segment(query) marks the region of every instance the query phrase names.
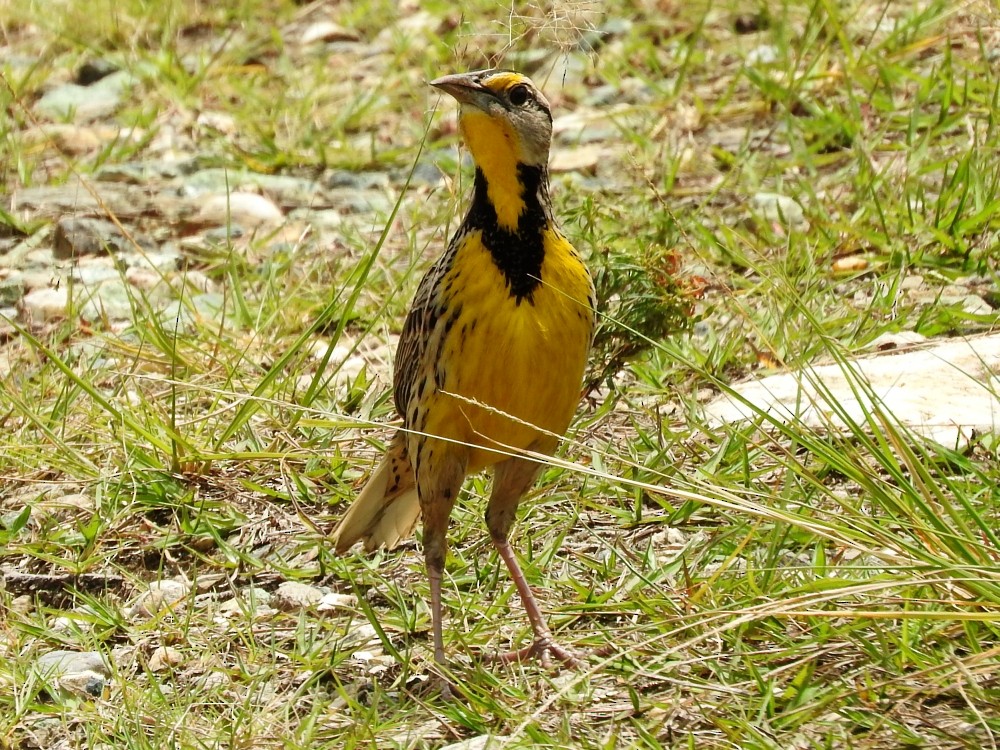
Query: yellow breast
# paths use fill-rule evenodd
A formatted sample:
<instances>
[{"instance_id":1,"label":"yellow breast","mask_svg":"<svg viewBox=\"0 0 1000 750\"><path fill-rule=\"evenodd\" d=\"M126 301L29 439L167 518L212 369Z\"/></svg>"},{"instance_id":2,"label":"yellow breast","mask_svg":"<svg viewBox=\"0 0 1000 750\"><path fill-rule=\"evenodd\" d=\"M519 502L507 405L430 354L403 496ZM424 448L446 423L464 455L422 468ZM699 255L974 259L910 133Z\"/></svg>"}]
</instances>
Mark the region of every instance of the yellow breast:
<instances>
[{"instance_id":1,"label":"yellow breast","mask_svg":"<svg viewBox=\"0 0 1000 750\"><path fill-rule=\"evenodd\" d=\"M437 361L443 368L440 386L427 405L427 432L484 447L528 448L539 438L540 430L560 436L566 429L579 402L581 383L593 331L592 284L589 272L570 244L558 232L546 230L541 282L529 299L518 300L507 292L507 284L475 230L464 239L442 288L453 290L449 308L461 307L461 311L439 345ZM503 455L481 450L474 452L469 469L474 471L502 459Z\"/></svg>"}]
</instances>

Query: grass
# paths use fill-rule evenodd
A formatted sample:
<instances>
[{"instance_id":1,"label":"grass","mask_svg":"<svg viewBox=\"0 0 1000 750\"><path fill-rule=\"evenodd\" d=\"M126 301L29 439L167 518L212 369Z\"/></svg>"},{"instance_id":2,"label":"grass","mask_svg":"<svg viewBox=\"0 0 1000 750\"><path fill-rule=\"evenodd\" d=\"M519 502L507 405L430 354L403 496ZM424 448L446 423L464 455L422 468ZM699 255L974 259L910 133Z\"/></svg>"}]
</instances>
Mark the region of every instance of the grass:
<instances>
[{"instance_id":1,"label":"grass","mask_svg":"<svg viewBox=\"0 0 1000 750\"><path fill-rule=\"evenodd\" d=\"M9 582L0 593L0 747L434 747L489 734L491 747L995 748L1000 730L1000 460L996 435L983 435L962 451L926 443L881 409L840 432L769 420L718 428L703 418L704 400L761 369L849 359L886 331L948 336L995 330L996 316L969 312L944 292L957 284L996 302L1000 139L997 132L996 11L986 3L719 3L660 9L647 4L554 3L527 17L485 0L464 7L429 2L420 13L373 0L335 6L331 17L363 42L304 49L297 42L322 7L279 2L50 5L14 0L0 24L0 39L22 62L0 57L0 174L6 192L94 176L107 165L161 158L171 137L203 167L308 178L363 171L389 175L388 211L345 215L337 232L225 239L207 253L185 252L185 270L170 280L187 314L161 317L136 293L131 327L76 316L3 332L0 378L0 554ZM454 516L445 640L466 700L446 704L427 689L429 612L419 549L335 558L324 539L385 443L392 339L421 273L455 227L468 182L454 154L450 110L423 86L434 74L516 61L545 86L557 115L592 115L580 137L566 127L555 147L574 148L600 132L605 155L590 172L555 175L556 213L601 280L605 319L591 397L521 515L514 539L528 577L560 638L580 649L611 649L579 672L548 673L537 665L499 667L481 657L527 639L529 627L480 521L487 480L474 478ZM107 57L140 80L112 122L134 132L79 155L38 138L33 105L52 77L65 77L90 57ZM52 699L32 664L52 648L100 651L115 663L103 697ZM279 582L307 581L356 598L350 606L287 613L271 605ZM52 217L2 206L3 250L45 240ZM187 597L144 618L131 607L150 581L174 577L191 582ZM777 192L801 206L802 222L767 214L753 196ZM50 575L50 590L15 590L9 571ZM234 135L196 124L202 111L231 116ZM225 314L213 317L197 304L201 288L216 289ZM174 240L181 229L154 215L149 227ZM177 649L167 667L152 660L161 647ZM841 258L863 259L852 271L837 271ZM907 292L917 276L930 297ZM440 167L444 186L420 176Z\"/></svg>"}]
</instances>

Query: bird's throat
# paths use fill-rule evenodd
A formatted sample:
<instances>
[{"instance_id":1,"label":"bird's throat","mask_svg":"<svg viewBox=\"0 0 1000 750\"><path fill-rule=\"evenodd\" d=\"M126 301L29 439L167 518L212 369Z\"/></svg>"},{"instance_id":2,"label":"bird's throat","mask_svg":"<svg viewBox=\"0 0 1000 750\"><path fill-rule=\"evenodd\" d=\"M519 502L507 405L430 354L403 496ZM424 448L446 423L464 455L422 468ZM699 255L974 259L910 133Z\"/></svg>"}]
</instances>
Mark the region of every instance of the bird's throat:
<instances>
[{"instance_id":1,"label":"bird's throat","mask_svg":"<svg viewBox=\"0 0 1000 750\"><path fill-rule=\"evenodd\" d=\"M489 181L483 170L477 167L473 199L466 221L467 229L480 231L483 243L507 283L508 291L520 304L523 300L532 303L532 294L541 282L541 271L545 253L545 234L550 228L550 220L544 203L546 174L544 168L517 165L517 179L521 209L513 226L500 220Z\"/></svg>"}]
</instances>

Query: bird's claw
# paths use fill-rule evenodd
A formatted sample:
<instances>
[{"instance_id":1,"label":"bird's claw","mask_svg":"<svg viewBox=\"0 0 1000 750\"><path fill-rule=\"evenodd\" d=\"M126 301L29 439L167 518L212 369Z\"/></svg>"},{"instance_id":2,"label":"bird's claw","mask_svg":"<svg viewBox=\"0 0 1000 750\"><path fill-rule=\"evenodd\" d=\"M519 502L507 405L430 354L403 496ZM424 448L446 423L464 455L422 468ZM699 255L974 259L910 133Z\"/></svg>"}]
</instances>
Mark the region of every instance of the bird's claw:
<instances>
[{"instance_id":1,"label":"bird's claw","mask_svg":"<svg viewBox=\"0 0 1000 750\"><path fill-rule=\"evenodd\" d=\"M560 645L549 635L536 638L531 645L521 649L498 654L492 657L491 661L507 664L520 663L532 659L538 659L545 669L553 669L553 657L565 667L572 668L578 668L582 663L582 658L572 651Z\"/></svg>"}]
</instances>

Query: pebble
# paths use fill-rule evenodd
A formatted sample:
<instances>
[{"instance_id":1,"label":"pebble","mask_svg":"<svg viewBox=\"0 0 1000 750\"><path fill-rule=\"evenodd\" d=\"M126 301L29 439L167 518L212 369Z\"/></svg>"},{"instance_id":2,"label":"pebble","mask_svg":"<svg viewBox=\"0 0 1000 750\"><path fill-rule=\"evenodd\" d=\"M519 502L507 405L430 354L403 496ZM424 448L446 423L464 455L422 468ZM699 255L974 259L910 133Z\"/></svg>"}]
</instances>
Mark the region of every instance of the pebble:
<instances>
[{"instance_id":1,"label":"pebble","mask_svg":"<svg viewBox=\"0 0 1000 750\"><path fill-rule=\"evenodd\" d=\"M75 83L82 86L89 86L103 79L119 70L118 66L106 59L102 58L96 58L84 62L80 67L77 72Z\"/></svg>"},{"instance_id":2,"label":"pebble","mask_svg":"<svg viewBox=\"0 0 1000 750\"><path fill-rule=\"evenodd\" d=\"M263 196L246 192L235 192L227 194L218 194L203 196L198 202L200 206L193 221L200 224L224 226L228 224L237 224L250 229L267 225L278 225L283 219L283 214L274 202Z\"/></svg>"},{"instance_id":3,"label":"pebble","mask_svg":"<svg viewBox=\"0 0 1000 750\"><path fill-rule=\"evenodd\" d=\"M469 738L453 743L447 745L441 746L440 750L486 750L491 747L502 747L505 743L505 738L495 735L481 735Z\"/></svg>"},{"instance_id":4,"label":"pebble","mask_svg":"<svg viewBox=\"0 0 1000 750\"><path fill-rule=\"evenodd\" d=\"M126 71L119 71L102 78L92 85L82 86L75 83L66 83L49 90L35 103L34 108L39 115L52 120L70 120L76 123L87 122L107 117L115 112L128 92L136 83L134 77Z\"/></svg>"},{"instance_id":5,"label":"pebble","mask_svg":"<svg viewBox=\"0 0 1000 750\"><path fill-rule=\"evenodd\" d=\"M128 612L129 618L133 620L141 620L148 619L164 609L172 608L186 598L190 591L190 583L174 579L167 579L160 581L153 581L148 584L148 588L137 597Z\"/></svg>"},{"instance_id":6,"label":"pebble","mask_svg":"<svg viewBox=\"0 0 1000 750\"><path fill-rule=\"evenodd\" d=\"M352 609L356 607L358 603L356 596L348 594L342 594L334 592L324 593L316 608L318 612L326 612L343 609Z\"/></svg>"},{"instance_id":7,"label":"pebble","mask_svg":"<svg viewBox=\"0 0 1000 750\"><path fill-rule=\"evenodd\" d=\"M119 128L77 125L69 123L42 123L36 128L25 132L24 136L26 143L33 143L44 144L51 143L62 152L69 155L81 155L95 150L118 137L120 132Z\"/></svg>"},{"instance_id":8,"label":"pebble","mask_svg":"<svg viewBox=\"0 0 1000 750\"><path fill-rule=\"evenodd\" d=\"M780 53L777 47L770 45L761 45L749 51L746 57L746 64L752 66L762 66L771 65L777 62L780 57Z\"/></svg>"},{"instance_id":9,"label":"pebble","mask_svg":"<svg viewBox=\"0 0 1000 750\"><path fill-rule=\"evenodd\" d=\"M274 594L274 604L280 610L288 612L315 607L323 600L324 592L318 588L304 583L292 581L286 581L279 585Z\"/></svg>"},{"instance_id":10,"label":"pebble","mask_svg":"<svg viewBox=\"0 0 1000 750\"><path fill-rule=\"evenodd\" d=\"M26 322L36 324L51 321L65 317L69 301L69 291L65 285L61 285L57 288L46 288L36 289L28 293L21 299L20 306L21 312L20 319Z\"/></svg>"},{"instance_id":11,"label":"pebble","mask_svg":"<svg viewBox=\"0 0 1000 750\"><path fill-rule=\"evenodd\" d=\"M96 502L94 497L85 493L66 493L68 494L54 496L45 498L39 507L51 511L76 511L89 514L96 511Z\"/></svg>"},{"instance_id":12,"label":"pebble","mask_svg":"<svg viewBox=\"0 0 1000 750\"><path fill-rule=\"evenodd\" d=\"M360 37L357 32L339 25L330 21L319 21L310 25L303 31L300 42L304 47L318 43L341 42L345 41L352 42L360 41Z\"/></svg>"},{"instance_id":13,"label":"pebble","mask_svg":"<svg viewBox=\"0 0 1000 750\"><path fill-rule=\"evenodd\" d=\"M134 306L142 306L142 301L138 299L127 282L117 278L89 287L84 292L84 301L79 311L80 317L87 321L110 320L127 320L132 318Z\"/></svg>"},{"instance_id":14,"label":"pebble","mask_svg":"<svg viewBox=\"0 0 1000 750\"><path fill-rule=\"evenodd\" d=\"M26 285L23 278L19 275L0 280L0 306L7 306L16 304L24 295L26 291Z\"/></svg>"},{"instance_id":15,"label":"pebble","mask_svg":"<svg viewBox=\"0 0 1000 750\"><path fill-rule=\"evenodd\" d=\"M770 192L759 192L752 197L750 203L752 210L766 220L778 223L789 228L802 229L809 227L801 205L794 199L781 194Z\"/></svg>"},{"instance_id":16,"label":"pebble","mask_svg":"<svg viewBox=\"0 0 1000 750\"><path fill-rule=\"evenodd\" d=\"M69 259L83 255L117 253L133 249L136 245L144 249L155 249L155 242L138 232L130 231L131 239L127 238L120 228L114 223L108 220L83 217L67 217L59 220L56 225L53 240L53 254L56 259Z\"/></svg>"},{"instance_id":17,"label":"pebble","mask_svg":"<svg viewBox=\"0 0 1000 750\"><path fill-rule=\"evenodd\" d=\"M600 163L608 158L607 148L597 144L587 144L578 147L554 149L550 160L550 172L555 173L574 171L595 174Z\"/></svg>"},{"instance_id":18,"label":"pebble","mask_svg":"<svg viewBox=\"0 0 1000 750\"><path fill-rule=\"evenodd\" d=\"M148 664L149 670L155 673L164 671L175 668L184 662L182 651L170 646L162 646L155 649L150 656Z\"/></svg>"},{"instance_id":19,"label":"pebble","mask_svg":"<svg viewBox=\"0 0 1000 750\"><path fill-rule=\"evenodd\" d=\"M236 120L232 115L223 112L203 111L197 116L196 123L199 127L216 131L225 135L232 135L238 132L238 125Z\"/></svg>"},{"instance_id":20,"label":"pebble","mask_svg":"<svg viewBox=\"0 0 1000 750\"><path fill-rule=\"evenodd\" d=\"M34 666L35 675L45 684L50 695L56 699L66 699L74 696L88 698L100 697L103 693L110 671L104 658L99 652L79 652L64 650L57 650L39 655Z\"/></svg>"}]
</instances>

